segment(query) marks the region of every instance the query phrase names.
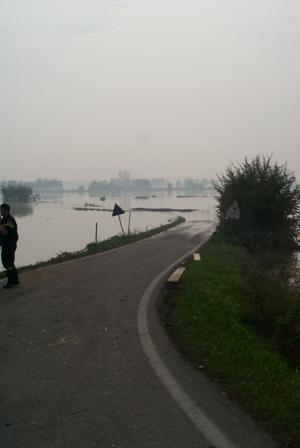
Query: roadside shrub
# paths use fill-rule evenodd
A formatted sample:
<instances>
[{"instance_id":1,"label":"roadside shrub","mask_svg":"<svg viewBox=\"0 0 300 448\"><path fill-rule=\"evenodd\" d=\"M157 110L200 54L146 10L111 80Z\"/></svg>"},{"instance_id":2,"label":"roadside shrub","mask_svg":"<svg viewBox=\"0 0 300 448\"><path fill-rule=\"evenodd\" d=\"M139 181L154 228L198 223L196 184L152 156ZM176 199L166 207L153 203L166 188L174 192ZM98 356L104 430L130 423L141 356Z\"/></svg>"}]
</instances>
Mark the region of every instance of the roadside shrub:
<instances>
[{"instance_id":1,"label":"roadside shrub","mask_svg":"<svg viewBox=\"0 0 300 448\"><path fill-rule=\"evenodd\" d=\"M299 228L300 189L296 182L295 173L288 171L286 164L282 166L271 162L271 157L258 156L251 161L246 158L241 164L233 164L225 170L225 174L219 176L215 186L217 193L218 204L217 208L221 231L232 239L237 239L253 251L283 247L295 246L295 236ZM233 220L228 211L235 202L238 206L240 214Z\"/></svg>"},{"instance_id":2,"label":"roadside shrub","mask_svg":"<svg viewBox=\"0 0 300 448\"><path fill-rule=\"evenodd\" d=\"M293 363L300 364L300 291L293 289L288 285L289 275L285 269L276 272L268 270L259 263L255 262L249 270L246 296L252 322L260 333L273 339L279 351L291 360Z\"/></svg>"}]
</instances>

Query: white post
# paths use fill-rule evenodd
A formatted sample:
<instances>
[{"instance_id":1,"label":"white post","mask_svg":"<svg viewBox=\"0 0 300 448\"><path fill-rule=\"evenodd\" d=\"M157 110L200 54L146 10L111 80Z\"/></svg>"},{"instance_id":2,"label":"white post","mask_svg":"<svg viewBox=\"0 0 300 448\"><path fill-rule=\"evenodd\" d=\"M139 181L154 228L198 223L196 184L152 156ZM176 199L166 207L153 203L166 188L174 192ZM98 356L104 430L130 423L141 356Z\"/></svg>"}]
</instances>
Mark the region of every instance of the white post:
<instances>
[{"instance_id":1,"label":"white post","mask_svg":"<svg viewBox=\"0 0 300 448\"><path fill-rule=\"evenodd\" d=\"M98 224L96 221L95 232L95 242L97 245L98 241Z\"/></svg>"},{"instance_id":2,"label":"white post","mask_svg":"<svg viewBox=\"0 0 300 448\"><path fill-rule=\"evenodd\" d=\"M128 229L128 236L130 234L130 230L131 218L131 211L130 209L129 214Z\"/></svg>"}]
</instances>

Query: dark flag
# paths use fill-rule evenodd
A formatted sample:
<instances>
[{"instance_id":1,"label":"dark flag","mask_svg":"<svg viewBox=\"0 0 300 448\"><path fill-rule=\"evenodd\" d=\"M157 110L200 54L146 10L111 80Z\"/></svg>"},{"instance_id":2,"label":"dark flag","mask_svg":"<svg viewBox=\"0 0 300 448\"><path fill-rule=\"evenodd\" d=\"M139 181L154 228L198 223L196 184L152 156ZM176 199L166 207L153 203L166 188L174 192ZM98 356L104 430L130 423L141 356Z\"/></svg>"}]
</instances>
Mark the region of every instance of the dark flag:
<instances>
[{"instance_id":1,"label":"dark flag","mask_svg":"<svg viewBox=\"0 0 300 448\"><path fill-rule=\"evenodd\" d=\"M122 208L116 204L115 203L114 209L112 215L113 216L118 216L125 213L124 210L120 209Z\"/></svg>"}]
</instances>

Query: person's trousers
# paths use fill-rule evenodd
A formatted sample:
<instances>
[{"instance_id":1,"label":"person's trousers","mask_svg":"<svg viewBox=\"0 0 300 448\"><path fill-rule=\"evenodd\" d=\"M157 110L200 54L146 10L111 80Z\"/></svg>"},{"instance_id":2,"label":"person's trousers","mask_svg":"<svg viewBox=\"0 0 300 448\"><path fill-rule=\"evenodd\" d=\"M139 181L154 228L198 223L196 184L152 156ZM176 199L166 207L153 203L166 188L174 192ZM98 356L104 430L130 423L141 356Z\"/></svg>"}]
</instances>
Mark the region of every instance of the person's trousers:
<instances>
[{"instance_id":1,"label":"person's trousers","mask_svg":"<svg viewBox=\"0 0 300 448\"><path fill-rule=\"evenodd\" d=\"M15 257L16 245L3 245L2 248L1 254L1 258L3 266L6 271L6 273L8 280L8 284L17 284L18 282L18 273L16 268L14 264L15 260Z\"/></svg>"}]
</instances>

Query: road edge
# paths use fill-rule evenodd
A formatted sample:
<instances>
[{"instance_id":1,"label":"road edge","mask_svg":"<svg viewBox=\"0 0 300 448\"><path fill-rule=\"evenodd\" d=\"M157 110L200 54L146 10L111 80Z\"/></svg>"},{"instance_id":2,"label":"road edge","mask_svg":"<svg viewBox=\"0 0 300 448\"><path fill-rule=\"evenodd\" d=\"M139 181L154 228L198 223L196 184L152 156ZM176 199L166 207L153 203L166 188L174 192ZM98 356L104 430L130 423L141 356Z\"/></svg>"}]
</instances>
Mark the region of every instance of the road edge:
<instances>
[{"instance_id":1,"label":"road edge","mask_svg":"<svg viewBox=\"0 0 300 448\"><path fill-rule=\"evenodd\" d=\"M208 241L211 236L214 225L205 232L205 236L203 241L174 262L158 275L154 279L150 284L144 293L139 304L137 314L137 326L139 338L145 354L156 375L178 405L206 439L210 443L219 448L237 448L218 428L205 414L201 409L189 396L175 378L161 358L155 346L148 323L148 307L156 292L162 285L172 270L189 257L200 247Z\"/></svg>"}]
</instances>

